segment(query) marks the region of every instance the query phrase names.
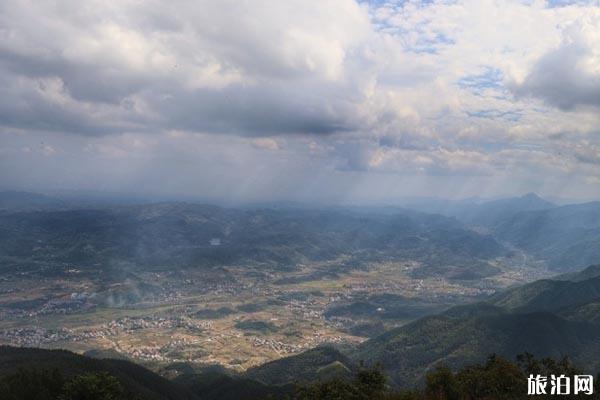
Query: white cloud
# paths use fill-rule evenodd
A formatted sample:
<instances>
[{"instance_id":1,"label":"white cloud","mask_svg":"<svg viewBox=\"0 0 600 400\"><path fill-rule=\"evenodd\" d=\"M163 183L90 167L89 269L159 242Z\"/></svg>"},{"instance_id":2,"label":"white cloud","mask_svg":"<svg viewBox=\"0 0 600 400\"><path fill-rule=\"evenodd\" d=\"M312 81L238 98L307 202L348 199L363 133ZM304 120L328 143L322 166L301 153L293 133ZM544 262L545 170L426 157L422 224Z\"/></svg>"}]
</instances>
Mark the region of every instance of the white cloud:
<instances>
[{"instance_id":1,"label":"white cloud","mask_svg":"<svg viewBox=\"0 0 600 400\"><path fill-rule=\"evenodd\" d=\"M256 138L251 141L252 145L257 148L275 151L280 149L280 145L279 145L278 141L275 140L271 138Z\"/></svg>"},{"instance_id":2,"label":"white cloud","mask_svg":"<svg viewBox=\"0 0 600 400\"><path fill-rule=\"evenodd\" d=\"M600 109L600 9L596 9L585 16L578 19L563 30L561 44L540 58L523 81L516 84L516 93L523 95L530 95L542 98L550 104L566 110L571 110L578 106L589 106Z\"/></svg>"},{"instance_id":3,"label":"white cloud","mask_svg":"<svg viewBox=\"0 0 600 400\"><path fill-rule=\"evenodd\" d=\"M510 172L518 183L508 184L507 191L551 177L579 182L570 185L588 194L590 177L600 175L597 150L600 98L600 19L597 3L559 5L542 1L496 0L358 2L347 0L269 2L205 1L124 1L114 3L97 1L83 3L6 1L0 4L0 147L2 154L22 154L21 148L30 148L30 165L48 166L46 159L78 160L89 167L65 175L59 167L21 175L31 182L80 186L86 177L110 186L113 178L131 188L131 178L146 188L155 176L178 176L163 190L201 190L206 183L223 193L242 187L240 197L260 188L299 195L278 177L295 176L304 186L316 178L327 192L357 193L346 186L332 184L332 180L354 182L359 173L361 185L372 188L392 176L432 181L431 192L440 188L438 180L454 176L474 191L481 187L465 182L486 177L495 191ZM135 171L125 175L105 161L112 159ZM43 140L53 157L34 158L44 153L37 144ZM21 164L13 160L1 166L18 171ZM218 183L200 173L220 177ZM195 189L194 179L203 183Z\"/></svg>"}]
</instances>

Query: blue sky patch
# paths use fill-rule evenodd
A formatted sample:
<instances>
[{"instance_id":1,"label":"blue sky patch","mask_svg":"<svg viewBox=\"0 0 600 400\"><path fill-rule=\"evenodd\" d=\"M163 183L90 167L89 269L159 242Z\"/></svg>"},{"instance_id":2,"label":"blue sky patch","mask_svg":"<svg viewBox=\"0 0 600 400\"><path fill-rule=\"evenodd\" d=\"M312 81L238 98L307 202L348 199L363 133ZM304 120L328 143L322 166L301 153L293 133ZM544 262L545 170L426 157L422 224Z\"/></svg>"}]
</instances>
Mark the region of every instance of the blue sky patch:
<instances>
[{"instance_id":1,"label":"blue sky patch","mask_svg":"<svg viewBox=\"0 0 600 400\"><path fill-rule=\"evenodd\" d=\"M503 81L504 75L502 71L494 67L486 66L483 73L479 74L465 76L458 81L458 87L469 90L476 94L482 94L482 92L489 89L499 90L504 90L504 86Z\"/></svg>"}]
</instances>

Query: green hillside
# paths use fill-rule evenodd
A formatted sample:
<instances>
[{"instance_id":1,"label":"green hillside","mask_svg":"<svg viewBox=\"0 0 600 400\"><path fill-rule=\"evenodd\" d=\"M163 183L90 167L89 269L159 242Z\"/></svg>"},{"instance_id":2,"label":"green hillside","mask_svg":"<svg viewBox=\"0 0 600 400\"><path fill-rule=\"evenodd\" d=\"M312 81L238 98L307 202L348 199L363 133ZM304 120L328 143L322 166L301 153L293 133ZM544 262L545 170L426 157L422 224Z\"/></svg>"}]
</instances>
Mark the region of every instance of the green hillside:
<instances>
[{"instance_id":1,"label":"green hillside","mask_svg":"<svg viewBox=\"0 0 600 400\"><path fill-rule=\"evenodd\" d=\"M494 234L499 238L542 259L546 260L549 265L559 271L568 271L598 263L600 259L600 214L600 202L590 202L590 203L571 205L542 210L520 212L515 215L500 222L493 229Z\"/></svg>"},{"instance_id":2,"label":"green hillside","mask_svg":"<svg viewBox=\"0 0 600 400\"><path fill-rule=\"evenodd\" d=\"M600 300L600 277L596 277L589 279L576 282L566 281L542 280L506 291L490 299L492 303L507 310L518 312L545 311L559 312L564 309L571 307L588 303L596 300Z\"/></svg>"},{"instance_id":3,"label":"green hillside","mask_svg":"<svg viewBox=\"0 0 600 400\"><path fill-rule=\"evenodd\" d=\"M327 346L321 346L307 351L297 355L276 360L248 370L245 374L246 377L269 384L284 384L294 382L310 382L317 381L321 379L328 379L333 376L344 377L350 376L352 371L356 369L355 364L346 356L334 348Z\"/></svg>"},{"instance_id":4,"label":"green hillside","mask_svg":"<svg viewBox=\"0 0 600 400\"><path fill-rule=\"evenodd\" d=\"M571 354L575 362L596 370L600 365L594 354L600 354L600 328L594 324L583 322L569 321L548 313L510 314L486 309L483 313L473 312L471 317L454 317L443 314L422 319L403 327L389 331L360 345L353 356L355 360L363 360L371 364L380 363L396 385L412 385L422 381L426 373L439 364L445 364L456 368L482 361L486 355L492 353L510 357L523 352L528 351L540 357L559 357L566 354Z\"/></svg>"},{"instance_id":5,"label":"green hillside","mask_svg":"<svg viewBox=\"0 0 600 400\"><path fill-rule=\"evenodd\" d=\"M593 273L598 267L592 267L572 276L573 281L561 280L543 280L508 290L490 298L488 302L454 307L441 314L423 318L404 326L394 329L360 344L352 356L355 362L362 360L370 364L381 363L395 384L406 385L422 382L426 373L439 364L445 364L456 368L482 361L486 354L495 353L509 358L519 353L530 352L539 357L560 357L568 353L577 364L585 366L592 372L596 372L600 367L599 357L600 349L600 306L600 278Z\"/></svg>"},{"instance_id":6,"label":"green hillside","mask_svg":"<svg viewBox=\"0 0 600 400\"><path fill-rule=\"evenodd\" d=\"M57 370L65 377L73 377L88 373L106 373L116 378L123 388L127 396L151 400L193 400L197 397L183 388L139 365L123 360L101 359L95 359L60 350L48 350L28 348L17 348L5 346L0 346L0 379L7 377L21 370L34 369L41 371L48 371Z\"/></svg>"},{"instance_id":7,"label":"green hillside","mask_svg":"<svg viewBox=\"0 0 600 400\"><path fill-rule=\"evenodd\" d=\"M175 379L174 382L189 391L196 394L203 400L243 400L274 399L284 398L291 395L294 390L294 385L268 385L262 382L238 376L231 376L227 374L213 371L209 371L199 374L189 374L183 375Z\"/></svg>"}]
</instances>

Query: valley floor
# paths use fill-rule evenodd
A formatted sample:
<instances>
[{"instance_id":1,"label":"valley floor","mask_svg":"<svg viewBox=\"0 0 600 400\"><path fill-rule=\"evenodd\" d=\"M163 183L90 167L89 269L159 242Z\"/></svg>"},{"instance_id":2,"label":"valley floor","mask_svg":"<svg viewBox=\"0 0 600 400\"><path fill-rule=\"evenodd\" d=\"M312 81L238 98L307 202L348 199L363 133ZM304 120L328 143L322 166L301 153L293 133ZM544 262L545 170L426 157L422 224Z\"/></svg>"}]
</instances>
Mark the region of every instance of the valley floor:
<instances>
[{"instance_id":1,"label":"valley floor","mask_svg":"<svg viewBox=\"0 0 600 400\"><path fill-rule=\"evenodd\" d=\"M459 281L438 277L414 278L414 272L422 266L414 261L378 263L369 263L358 268L339 269L347 260L342 258L326 262L298 266L289 272L255 266L232 266L200 271L188 268L172 272L165 268L149 271L130 270L126 278L112 281L105 276L90 273L73 266L65 266L62 272L53 276L41 270L0 276L0 344L47 348L64 348L78 352L99 351L152 365L181 361L203 364L219 364L238 371L312 348L321 343L336 343L342 346L357 344L372 336L427 314L437 312L450 306L476 300L508 286L549 276L549 272L521 254L493 261L503 273L483 280Z\"/></svg>"}]
</instances>

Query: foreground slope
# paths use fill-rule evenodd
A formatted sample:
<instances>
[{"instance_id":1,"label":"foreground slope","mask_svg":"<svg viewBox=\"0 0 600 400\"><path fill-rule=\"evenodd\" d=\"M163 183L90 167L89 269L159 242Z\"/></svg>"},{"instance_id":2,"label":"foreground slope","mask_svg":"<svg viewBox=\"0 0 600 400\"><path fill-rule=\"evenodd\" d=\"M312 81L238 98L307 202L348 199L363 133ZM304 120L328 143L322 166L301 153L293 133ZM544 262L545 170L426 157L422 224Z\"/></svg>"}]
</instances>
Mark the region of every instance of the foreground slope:
<instances>
[{"instance_id":1,"label":"foreground slope","mask_svg":"<svg viewBox=\"0 0 600 400\"><path fill-rule=\"evenodd\" d=\"M116 378L124 390L126 398L149 400L255 400L269 398L282 398L293 393L293 386L274 386L246 378L228 374L222 371L207 370L197 374L193 371L183 372L173 380L169 380L143 367L128 361L111 359L98 359L80 355L68 351L0 346L0 386L3 379L18 374L21 370L42 372L49 371L48 376L53 377L52 371L58 371L66 379L91 373L106 373Z\"/></svg>"},{"instance_id":2,"label":"foreground slope","mask_svg":"<svg viewBox=\"0 0 600 400\"><path fill-rule=\"evenodd\" d=\"M6 346L0 346L0 378L13 374L20 369L58 370L64 375L69 377L86 373L99 372L106 372L117 378L125 390L132 396L150 400L194 400L198 398L183 388L141 366L123 360L95 359L60 350L48 350L28 348L17 348Z\"/></svg>"},{"instance_id":3,"label":"foreground slope","mask_svg":"<svg viewBox=\"0 0 600 400\"><path fill-rule=\"evenodd\" d=\"M334 348L327 346L321 346L307 351L295 356L288 357L273 361L267 363L250 369L246 372L245 376L249 378L269 384L283 384L293 382L310 382L337 377L349 377L356 368L355 364L346 356Z\"/></svg>"}]
</instances>

